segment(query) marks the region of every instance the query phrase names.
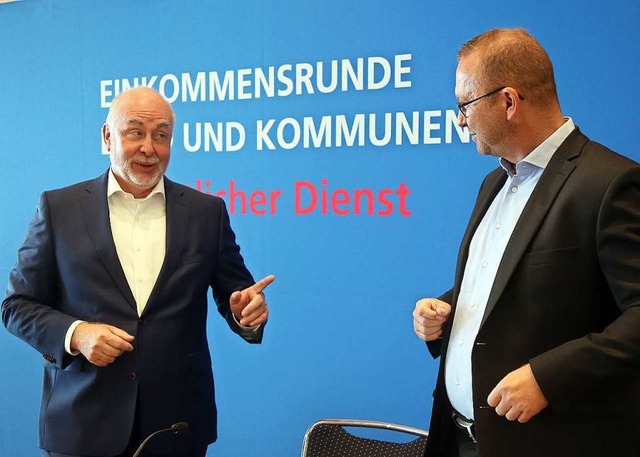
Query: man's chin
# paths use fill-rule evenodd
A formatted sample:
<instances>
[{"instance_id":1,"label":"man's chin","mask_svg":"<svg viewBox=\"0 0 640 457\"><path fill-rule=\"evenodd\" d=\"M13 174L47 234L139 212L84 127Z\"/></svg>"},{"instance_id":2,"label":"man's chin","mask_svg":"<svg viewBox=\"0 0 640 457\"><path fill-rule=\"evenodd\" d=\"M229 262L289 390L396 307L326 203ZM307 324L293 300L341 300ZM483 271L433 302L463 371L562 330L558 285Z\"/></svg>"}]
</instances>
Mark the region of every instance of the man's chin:
<instances>
[{"instance_id":1,"label":"man's chin","mask_svg":"<svg viewBox=\"0 0 640 457\"><path fill-rule=\"evenodd\" d=\"M479 154L485 156L493 156L495 155L490 147L486 143L482 142L476 142L476 148Z\"/></svg>"},{"instance_id":2,"label":"man's chin","mask_svg":"<svg viewBox=\"0 0 640 457\"><path fill-rule=\"evenodd\" d=\"M151 189L157 185L160 180L160 178L153 178L155 179L135 180L134 182L139 188L150 189Z\"/></svg>"},{"instance_id":3,"label":"man's chin","mask_svg":"<svg viewBox=\"0 0 640 457\"><path fill-rule=\"evenodd\" d=\"M131 182L140 187L152 187L156 185L162 178L164 174L164 170L161 170L156 167L154 169L147 172L136 172L130 169L128 174Z\"/></svg>"},{"instance_id":4,"label":"man's chin","mask_svg":"<svg viewBox=\"0 0 640 457\"><path fill-rule=\"evenodd\" d=\"M485 145L481 143L476 143L476 148L479 154L482 155L492 155L492 153L490 149Z\"/></svg>"},{"instance_id":5,"label":"man's chin","mask_svg":"<svg viewBox=\"0 0 640 457\"><path fill-rule=\"evenodd\" d=\"M140 189L149 190L156 186L162 178L162 174L158 175L148 176L141 176L136 174L130 176L130 182L134 185Z\"/></svg>"}]
</instances>

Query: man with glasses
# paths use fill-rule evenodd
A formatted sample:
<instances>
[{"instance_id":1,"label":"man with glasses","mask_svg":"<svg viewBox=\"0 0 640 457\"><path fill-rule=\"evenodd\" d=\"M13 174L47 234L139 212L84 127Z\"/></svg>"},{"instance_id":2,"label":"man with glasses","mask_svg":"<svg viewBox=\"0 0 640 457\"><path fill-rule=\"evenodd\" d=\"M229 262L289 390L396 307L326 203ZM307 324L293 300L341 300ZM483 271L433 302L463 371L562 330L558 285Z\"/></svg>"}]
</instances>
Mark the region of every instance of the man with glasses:
<instances>
[{"instance_id":1,"label":"man with glasses","mask_svg":"<svg viewBox=\"0 0 640 457\"><path fill-rule=\"evenodd\" d=\"M523 29L494 29L472 39L459 50L455 90L460 112L459 124L468 128L480 154L498 156L500 166L485 178L461 245L454 286L439 298L419 299L413 312L415 333L426 342L431 355L441 358L430 428L427 456L542 457L640 456L640 406L640 165L584 137L571 119L563 116L559 105L551 60L538 42Z\"/></svg>"}]
</instances>

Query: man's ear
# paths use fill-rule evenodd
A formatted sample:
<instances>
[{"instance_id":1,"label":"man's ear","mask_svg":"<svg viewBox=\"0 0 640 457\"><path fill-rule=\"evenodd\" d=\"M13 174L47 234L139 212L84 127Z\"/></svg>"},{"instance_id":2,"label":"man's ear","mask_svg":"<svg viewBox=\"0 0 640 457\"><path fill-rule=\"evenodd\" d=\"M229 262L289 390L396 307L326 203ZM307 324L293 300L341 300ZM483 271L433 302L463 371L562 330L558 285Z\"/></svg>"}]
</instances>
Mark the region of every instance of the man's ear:
<instances>
[{"instance_id":1,"label":"man's ear","mask_svg":"<svg viewBox=\"0 0 640 457\"><path fill-rule=\"evenodd\" d=\"M508 87L504 91L504 95L506 102L506 108L507 120L512 120L519 108L519 104L521 100L516 90L512 88Z\"/></svg>"},{"instance_id":2,"label":"man's ear","mask_svg":"<svg viewBox=\"0 0 640 457\"><path fill-rule=\"evenodd\" d=\"M102 128L102 138L105 145L107 151L111 151L111 133L108 125L105 123Z\"/></svg>"}]
</instances>

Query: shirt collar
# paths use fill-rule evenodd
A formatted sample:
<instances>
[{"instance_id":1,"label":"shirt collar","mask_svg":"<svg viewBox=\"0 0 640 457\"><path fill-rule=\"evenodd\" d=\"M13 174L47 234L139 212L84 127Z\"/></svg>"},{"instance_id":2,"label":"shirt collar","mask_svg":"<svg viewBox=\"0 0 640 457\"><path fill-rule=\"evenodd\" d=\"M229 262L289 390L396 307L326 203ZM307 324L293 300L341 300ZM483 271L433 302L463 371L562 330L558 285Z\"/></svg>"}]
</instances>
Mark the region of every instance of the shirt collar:
<instances>
[{"instance_id":1,"label":"shirt collar","mask_svg":"<svg viewBox=\"0 0 640 457\"><path fill-rule=\"evenodd\" d=\"M119 194L123 196L127 196L128 195L135 199L130 193L124 191L117 180L111 168L109 170L107 186L107 196L108 198L115 194ZM149 194L148 196L142 199L136 199L137 200L145 201L153 197L158 194L162 196L163 199L166 199L165 192L164 179L160 179L159 181Z\"/></svg>"},{"instance_id":2,"label":"shirt collar","mask_svg":"<svg viewBox=\"0 0 640 457\"><path fill-rule=\"evenodd\" d=\"M567 117L565 121L557 130L538 146L520 162L514 165L502 158L499 159L501 167L511 176L513 174L513 170L518 168L518 164L524 162L529 163L541 169L545 169L555 152L571 133L575 128L575 124L571 118Z\"/></svg>"}]
</instances>

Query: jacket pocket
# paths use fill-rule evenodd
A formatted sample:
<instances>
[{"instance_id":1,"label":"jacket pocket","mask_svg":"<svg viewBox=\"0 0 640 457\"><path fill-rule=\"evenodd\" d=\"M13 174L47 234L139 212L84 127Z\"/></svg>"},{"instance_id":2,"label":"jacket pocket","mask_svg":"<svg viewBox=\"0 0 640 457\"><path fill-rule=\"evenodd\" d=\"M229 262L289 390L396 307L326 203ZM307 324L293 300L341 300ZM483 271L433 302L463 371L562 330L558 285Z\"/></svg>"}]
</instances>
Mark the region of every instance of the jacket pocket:
<instances>
[{"instance_id":1,"label":"jacket pocket","mask_svg":"<svg viewBox=\"0 0 640 457\"><path fill-rule=\"evenodd\" d=\"M570 247L538 251L534 251L527 254L525 259L528 264L533 265L540 265L558 263L567 262L571 262L577 259L580 249L578 246L572 246Z\"/></svg>"}]
</instances>

